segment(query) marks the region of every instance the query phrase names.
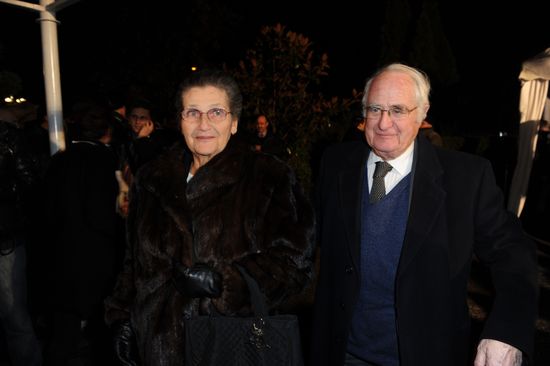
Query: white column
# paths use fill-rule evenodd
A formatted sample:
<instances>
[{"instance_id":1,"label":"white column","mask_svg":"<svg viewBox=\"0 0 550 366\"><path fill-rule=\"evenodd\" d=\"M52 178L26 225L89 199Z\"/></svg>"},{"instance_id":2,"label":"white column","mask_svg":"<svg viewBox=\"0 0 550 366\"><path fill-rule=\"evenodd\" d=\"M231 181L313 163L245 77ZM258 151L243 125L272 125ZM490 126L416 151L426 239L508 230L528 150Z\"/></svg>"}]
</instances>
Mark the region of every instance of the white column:
<instances>
[{"instance_id":1,"label":"white column","mask_svg":"<svg viewBox=\"0 0 550 366\"><path fill-rule=\"evenodd\" d=\"M46 103L49 127L50 143L50 152L52 155L59 150L65 150L65 135L63 125L62 100L60 76L57 33L57 21L55 17L55 13L50 11L40 11L40 18L43 58L43 69L46 97ZM40 4L45 8L55 0L40 0Z\"/></svg>"}]
</instances>

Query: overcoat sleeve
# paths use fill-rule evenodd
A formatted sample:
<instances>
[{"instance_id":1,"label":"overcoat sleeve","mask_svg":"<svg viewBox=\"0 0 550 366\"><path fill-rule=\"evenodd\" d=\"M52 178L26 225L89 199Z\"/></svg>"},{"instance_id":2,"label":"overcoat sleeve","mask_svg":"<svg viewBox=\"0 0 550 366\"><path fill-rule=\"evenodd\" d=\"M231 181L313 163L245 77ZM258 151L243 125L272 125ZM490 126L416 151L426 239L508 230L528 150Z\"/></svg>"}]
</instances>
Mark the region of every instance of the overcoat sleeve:
<instances>
[{"instance_id":1,"label":"overcoat sleeve","mask_svg":"<svg viewBox=\"0 0 550 366\"><path fill-rule=\"evenodd\" d=\"M481 337L498 340L512 345L529 354L533 351L534 337L533 330L537 315L537 304L538 292L536 251L534 243L526 237L522 231L519 221L511 212L502 209L503 205L502 195L495 182L490 164L486 161L480 183L477 200L477 213L475 219L475 235L476 241L474 249L477 256L490 270L495 291L495 298Z\"/></svg>"}]
</instances>

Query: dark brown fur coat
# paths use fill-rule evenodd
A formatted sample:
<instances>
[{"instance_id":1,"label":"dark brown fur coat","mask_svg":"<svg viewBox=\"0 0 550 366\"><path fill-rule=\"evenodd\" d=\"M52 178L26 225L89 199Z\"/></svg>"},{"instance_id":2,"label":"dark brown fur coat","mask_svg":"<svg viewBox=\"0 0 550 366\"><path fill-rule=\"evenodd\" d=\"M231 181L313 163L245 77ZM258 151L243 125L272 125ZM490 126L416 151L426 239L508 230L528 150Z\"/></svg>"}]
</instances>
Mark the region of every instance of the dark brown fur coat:
<instances>
[{"instance_id":1,"label":"dark brown fur coat","mask_svg":"<svg viewBox=\"0 0 550 366\"><path fill-rule=\"evenodd\" d=\"M207 312L210 299L195 300L181 296L172 283L172 262L174 258L189 266L195 261L209 264L223 275L223 291L221 297L211 302L218 311L230 315L245 315L250 313L249 295L244 281L233 264L239 263L256 279L272 310L281 307L289 296L300 293L308 285L312 271L311 259L314 239L314 217L312 208L301 190L291 169L283 162L271 156L248 151L230 140L228 146L199 170L188 184L186 180L192 158L188 151L177 149L143 167L138 173L131 195L130 214L128 220L128 248L123 269L112 296L106 300L106 319L108 323L129 318L136 335L142 365L183 365L183 316Z\"/></svg>"}]
</instances>

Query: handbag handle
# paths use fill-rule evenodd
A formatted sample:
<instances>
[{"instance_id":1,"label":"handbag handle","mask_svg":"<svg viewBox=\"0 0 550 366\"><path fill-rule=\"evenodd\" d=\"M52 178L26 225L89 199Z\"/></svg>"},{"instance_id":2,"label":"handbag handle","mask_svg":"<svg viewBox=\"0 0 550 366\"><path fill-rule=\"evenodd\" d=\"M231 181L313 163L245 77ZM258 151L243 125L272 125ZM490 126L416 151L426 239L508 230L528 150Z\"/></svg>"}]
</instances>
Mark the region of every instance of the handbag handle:
<instances>
[{"instance_id":1,"label":"handbag handle","mask_svg":"<svg viewBox=\"0 0 550 366\"><path fill-rule=\"evenodd\" d=\"M259 286L255 279L250 276L244 268L240 265L236 263L236 266L246 282L251 296L251 302L253 310L255 315L262 317L268 317L268 312L266 303L259 288Z\"/></svg>"}]
</instances>

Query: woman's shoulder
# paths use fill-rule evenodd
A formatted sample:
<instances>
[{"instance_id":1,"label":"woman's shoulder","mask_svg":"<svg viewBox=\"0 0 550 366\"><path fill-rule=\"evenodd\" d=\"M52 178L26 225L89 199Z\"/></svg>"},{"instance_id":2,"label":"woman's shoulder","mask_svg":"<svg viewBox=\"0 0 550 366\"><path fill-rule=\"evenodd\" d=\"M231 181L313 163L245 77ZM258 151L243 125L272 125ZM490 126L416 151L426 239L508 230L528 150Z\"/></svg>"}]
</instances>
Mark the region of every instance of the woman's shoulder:
<instances>
[{"instance_id":1,"label":"woman's shoulder","mask_svg":"<svg viewBox=\"0 0 550 366\"><path fill-rule=\"evenodd\" d=\"M276 177L277 176L283 176L294 175L292 168L286 162L274 155L260 152L251 151L247 160L251 161L250 167L260 174Z\"/></svg>"},{"instance_id":2,"label":"woman's shoulder","mask_svg":"<svg viewBox=\"0 0 550 366\"><path fill-rule=\"evenodd\" d=\"M242 173L247 174L259 172L263 174L274 175L287 174L291 169L287 163L275 155L253 150L246 144L239 140L231 140L226 149L227 151L223 154L219 154L222 156L216 165L230 165L237 164L242 166Z\"/></svg>"},{"instance_id":3,"label":"woman's shoulder","mask_svg":"<svg viewBox=\"0 0 550 366\"><path fill-rule=\"evenodd\" d=\"M186 153L184 148L179 145L174 145L168 150L160 154L155 158L149 161L139 168L135 175L135 180L136 184L146 184L148 185L167 180L177 179L177 175L183 175L185 156Z\"/></svg>"}]
</instances>

